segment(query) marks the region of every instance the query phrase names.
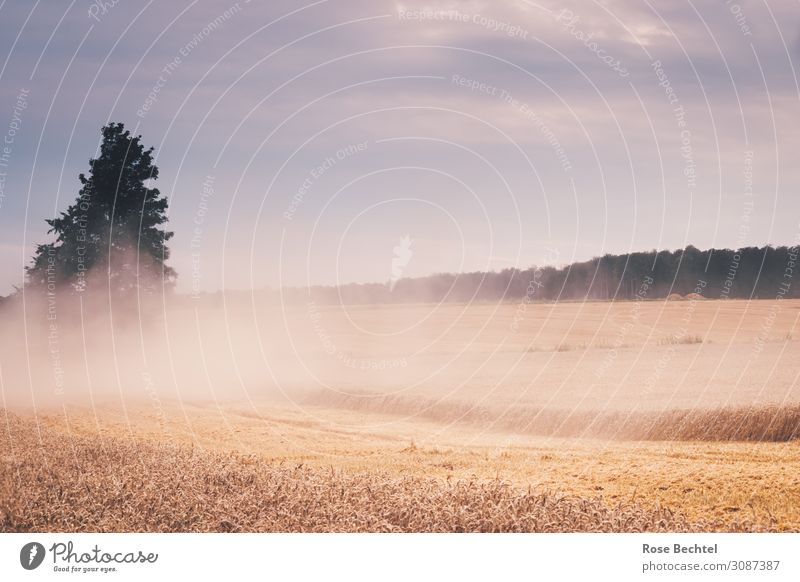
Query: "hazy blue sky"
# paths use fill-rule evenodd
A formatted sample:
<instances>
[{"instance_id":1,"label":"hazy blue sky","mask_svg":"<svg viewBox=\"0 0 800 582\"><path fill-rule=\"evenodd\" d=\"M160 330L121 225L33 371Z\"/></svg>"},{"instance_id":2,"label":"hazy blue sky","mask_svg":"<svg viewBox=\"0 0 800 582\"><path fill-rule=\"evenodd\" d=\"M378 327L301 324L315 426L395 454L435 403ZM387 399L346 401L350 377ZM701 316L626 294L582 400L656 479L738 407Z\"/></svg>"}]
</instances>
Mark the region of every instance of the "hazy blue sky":
<instances>
[{"instance_id":1,"label":"hazy blue sky","mask_svg":"<svg viewBox=\"0 0 800 582\"><path fill-rule=\"evenodd\" d=\"M0 293L20 282L35 243L47 240L45 220L72 201L78 190L77 176L95 153L102 124L120 120L156 147L160 189L170 197L173 259L181 289L388 280L394 268L406 276L569 261L634 249L789 244L800 235L800 118L797 71L800 7L796 1L766 2L751 0L555 2L506 1L410 2L335 0L313 2L76 0L72 2L5 0L0 3L0 132L6 150L0 168Z\"/></svg>"}]
</instances>

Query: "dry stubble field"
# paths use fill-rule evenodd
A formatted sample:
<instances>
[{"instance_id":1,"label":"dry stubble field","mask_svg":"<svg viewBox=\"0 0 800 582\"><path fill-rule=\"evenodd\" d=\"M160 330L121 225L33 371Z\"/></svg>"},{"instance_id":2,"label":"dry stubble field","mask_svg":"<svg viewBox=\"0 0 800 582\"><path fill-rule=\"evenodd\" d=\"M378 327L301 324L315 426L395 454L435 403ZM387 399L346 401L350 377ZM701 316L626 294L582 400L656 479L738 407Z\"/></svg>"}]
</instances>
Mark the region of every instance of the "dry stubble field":
<instances>
[{"instance_id":1,"label":"dry stubble field","mask_svg":"<svg viewBox=\"0 0 800 582\"><path fill-rule=\"evenodd\" d=\"M288 363L262 386L248 386L246 398L227 399L219 390L203 397L97 398L93 407L80 402L5 413L0 450L0 527L7 531L54 530L77 531L705 531L800 530L800 390L799 386L800 302L740 301L642 302L478 305L359 307L346 310L313 306L314 318L301 308L285 339L273 338L273 347L285 364L294 353L310 378L299 378Z\"/></svg>"}]
</instances>

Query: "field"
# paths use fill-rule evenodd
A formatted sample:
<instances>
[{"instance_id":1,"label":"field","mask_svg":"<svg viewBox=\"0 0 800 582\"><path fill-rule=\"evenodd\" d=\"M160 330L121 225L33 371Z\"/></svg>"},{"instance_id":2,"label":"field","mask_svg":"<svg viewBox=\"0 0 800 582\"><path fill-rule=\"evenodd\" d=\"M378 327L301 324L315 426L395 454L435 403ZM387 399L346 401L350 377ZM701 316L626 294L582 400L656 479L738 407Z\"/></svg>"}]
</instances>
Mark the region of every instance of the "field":
<instances>
[{"instance_id":1,"label":"field","mask_svg":"<svg viewBox=\"0 0 800 582\"><path fill-rule=\"evenodd\" d=\"M34 407L8 406L0 430L0 529L13 531L800 531L800 323L800 301L694 301L597 303L371 306L344 309L311 305L283 310L283 326L276 332L273 309L255 315L226 310L224 334L211 316L176 315L173 324L193 331L171 350L173 393L151 359L147 389L94 390L91 406L83 397L47 405L40 394ZM10 394L8 377L3 381L4 399ZM241 382L224 381L235 372Z\"/></svg>"}]
</instances>

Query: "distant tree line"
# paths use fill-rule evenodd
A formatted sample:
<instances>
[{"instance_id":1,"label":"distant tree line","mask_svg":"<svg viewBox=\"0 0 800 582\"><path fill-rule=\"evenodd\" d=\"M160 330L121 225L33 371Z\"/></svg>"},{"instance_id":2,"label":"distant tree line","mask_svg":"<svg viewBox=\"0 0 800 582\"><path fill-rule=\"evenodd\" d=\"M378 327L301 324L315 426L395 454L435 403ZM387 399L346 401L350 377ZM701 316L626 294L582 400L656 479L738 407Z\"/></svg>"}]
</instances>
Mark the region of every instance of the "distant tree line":
<instances>
[{"instance_id":1,"label":"distant tree line","mask_svg":"<svg viewBox=\"0 0 800 582\"><path fill-rule=\"evenodd\" d=\"M561 267L546 266L526 269L507 269L497 272L480 272L453 274L437 274L425 277L400 279L392 285L378 283L286 289L282 291L285 300L293 302L312 301L322 304L340 303L353 304L380 303L455 302L521 300L537 301L635 299L637 295L644 299L659 299L675 294L684 296L700 289L702 296L709 299L767 299L800 297L800 264L798 260L798 246L769 246L737 249L712 249L703 251L688 245L684 250L639 252L616 255L610 254ZM642 294L642 283L647 283L646 291Z\"/></svg>"}]
</instances>

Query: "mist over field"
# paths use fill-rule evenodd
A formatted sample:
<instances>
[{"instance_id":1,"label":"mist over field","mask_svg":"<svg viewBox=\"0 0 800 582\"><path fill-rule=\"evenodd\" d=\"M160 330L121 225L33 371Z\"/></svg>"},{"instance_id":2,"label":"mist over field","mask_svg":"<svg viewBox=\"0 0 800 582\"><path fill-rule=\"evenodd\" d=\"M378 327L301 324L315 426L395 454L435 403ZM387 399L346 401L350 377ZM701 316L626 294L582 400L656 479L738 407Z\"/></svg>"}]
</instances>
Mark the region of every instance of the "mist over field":
<instances>
[{"instance_id":1,"label":"mist over field","mask_svg":"<svg viewBox=\"0 0 800 582\"><path fill-rule=\"evenodd\" d=\"M107 307L102 297L85 296L60 303L57 328L50 327L42 305L35 315L6 304L1 356L8 477L0 486L4 500L4 527L12 531L74 530L75 518L36 501L95 461L129 484L158 482L159 500L142 495L118 500L102 473L62 490L93 526L104 531L378 531L652 531L778 531L800 527L793 497L797 479L784 468L798 462L797 439L800 416L796 357L800 303L701 299L601 302L387 305L259 305L238 301L202 306L190 298ZM171 482L176 469L186 473L179 491L193 490L216 500L200 514L167 498L183 499ZM313 498L320 513L301 512L270 496L284 487L303 492L303 504ZM40 474L28 454L40 448L59 473ZM88 495L118 504L113 512L92 513L82 500ZM522 494L487 480L502 474L515 488L537 483L535 493ZM463 508L457 519L433 499L449 499ZM203 483L216 480L223 465L227 481L210 492ZM20 485L30 493L22 500L9 492ZM125 463L135 446L136 466Z\"/></svg>"},{"instance_id":2,"label":"mist over field","mask_svg":"<svg viewBox=\"0 0 800 582\"><path fill-rule=\"evenodd\" d=\"M3 392L6 407L48 412L67 406L151 406L155 411L166 404L202 405L256 411L267 402L296 408L313 416L316 405L455 423L470 422L478 431L505 430L573 436L645 437L628 427L644 413L737 410L754 412L765 406L795 406L799 401L794 353L799 337L800 305L795 301L706 300L700 293L686 299L661 299L608 302L530 302L348 305L284 302L272 295L256 294L194 298L187 296L114 299L97 293L33 296L5 305L1 360L4 386L22 386L26 389ZM596 418L604 430L594 430L583 421ZM575 428L565 429L574 413Z\"/></svg>"}]
</instances>

